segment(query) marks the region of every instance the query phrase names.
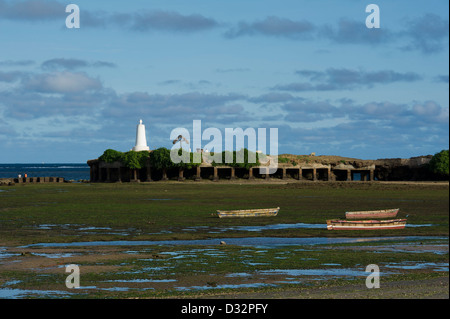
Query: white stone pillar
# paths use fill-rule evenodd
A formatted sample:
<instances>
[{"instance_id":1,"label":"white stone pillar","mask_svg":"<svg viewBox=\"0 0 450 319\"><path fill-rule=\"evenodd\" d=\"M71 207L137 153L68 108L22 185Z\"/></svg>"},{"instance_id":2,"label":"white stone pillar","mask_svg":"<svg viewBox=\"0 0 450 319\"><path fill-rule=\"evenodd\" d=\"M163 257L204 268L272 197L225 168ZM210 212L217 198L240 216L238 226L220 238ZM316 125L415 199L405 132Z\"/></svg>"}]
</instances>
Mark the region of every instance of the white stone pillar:
<instances>
[{"instance_id":1,"label":"white stone pillar","mask_svg":"<svg viewBox=\"0 0 450 319\"><path fill-rule=\"evenodd\" d=\"M149 150L149 147L147 145L146 134L145 129L145 125L143 124L141 119L138 125L137 124L136 137L136 144L133 148L132 150L135 151L144 151Z\"/></svg>"}]
</instances>

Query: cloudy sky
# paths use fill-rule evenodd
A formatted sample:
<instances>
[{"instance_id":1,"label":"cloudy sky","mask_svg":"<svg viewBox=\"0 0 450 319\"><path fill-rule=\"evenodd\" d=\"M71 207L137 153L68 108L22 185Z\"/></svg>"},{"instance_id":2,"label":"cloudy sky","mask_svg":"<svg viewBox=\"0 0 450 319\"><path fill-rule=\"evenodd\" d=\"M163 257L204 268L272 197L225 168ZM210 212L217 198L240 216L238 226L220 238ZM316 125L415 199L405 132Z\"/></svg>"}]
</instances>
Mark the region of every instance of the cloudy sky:
<instances>
[{"instance_id":1,"label":"cloudy sky","mask_svg":"<svg viewBox=\"0 0 450 319\"><path fill-rule=\"evenodd\" d=\"M449 4L447 0L414 1L406 0L365 2L360 0L192 0L112 1L0 0L0 163L82 163L99 156L108 148L127 151L134 146L136 125L141 118L146 123L148 144L152 148L171 147L170 134L176 126L192 130L193 120L202 120L202 130L214 126L224 132L224 128L278 128L278 153L336 155L366 159L415 156L433 154L449 147ZM70 3L76 3L81 11L80 29L66 29L66 6ZM376 3L380 9L380 29L366 28L366 5Z\"/></svg>"}]
</instances>

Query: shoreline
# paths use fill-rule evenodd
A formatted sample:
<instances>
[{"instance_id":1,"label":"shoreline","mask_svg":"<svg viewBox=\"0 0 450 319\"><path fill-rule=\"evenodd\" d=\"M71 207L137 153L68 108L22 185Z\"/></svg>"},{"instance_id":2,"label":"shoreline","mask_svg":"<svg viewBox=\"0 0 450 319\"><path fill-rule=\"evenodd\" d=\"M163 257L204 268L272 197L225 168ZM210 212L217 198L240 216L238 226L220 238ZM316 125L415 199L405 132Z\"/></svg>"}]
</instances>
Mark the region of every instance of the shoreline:
<instances>
[{"instance_id":1,"label":"shoreline","mask_svg":"<svg viewBox=\"0 0 450 319\"><path fill-rule=\"evenodd\" d=\"M62 177L27 177L28 181L17 182L17 178L0 178L0 186L7 186L7 183L12 182L16 184L36 184L59 183L73 184L74 183L101 184L156 184L154 183L163 184L227 184L280 184L284 185L289 184L316 185L330 185L337 184L342 185L346 184L353 185L366 185L387 184L396 185L394 184L405 185L437 185L448 186L450 185L450 181L362 181L358 180L348 181L325 181L319 180L315 181L307 180L285 179L271 178L267 179L263 178L245 179L229 179L211 180L207 179L197 180L186 179L181 181L176 180L158 181L153 181L111 182L92 182L88 180L67 180ZM39 181L39 179L55 179L51 181Z\"/></svg>"}]
</instances>

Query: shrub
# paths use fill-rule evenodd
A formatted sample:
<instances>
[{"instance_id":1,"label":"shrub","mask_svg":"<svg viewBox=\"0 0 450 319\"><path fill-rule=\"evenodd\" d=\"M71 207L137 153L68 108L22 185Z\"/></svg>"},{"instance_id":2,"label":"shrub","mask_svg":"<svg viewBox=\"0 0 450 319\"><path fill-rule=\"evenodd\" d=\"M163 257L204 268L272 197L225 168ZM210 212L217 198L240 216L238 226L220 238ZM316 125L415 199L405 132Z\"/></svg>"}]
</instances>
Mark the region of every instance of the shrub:
<instances>
[{"instance_id":1,"label":"shrub","mask_svg":"<svg viewBox=\"0 0 450 319\"><path fill-rule=\"evenodd\" d=\"M102 154L99 158L99 160L104 162L111 163L118 161L122 161L121 160L123 153L112 149L108 149L104 151L103 156Z\"/></svg>"}]
</instances>

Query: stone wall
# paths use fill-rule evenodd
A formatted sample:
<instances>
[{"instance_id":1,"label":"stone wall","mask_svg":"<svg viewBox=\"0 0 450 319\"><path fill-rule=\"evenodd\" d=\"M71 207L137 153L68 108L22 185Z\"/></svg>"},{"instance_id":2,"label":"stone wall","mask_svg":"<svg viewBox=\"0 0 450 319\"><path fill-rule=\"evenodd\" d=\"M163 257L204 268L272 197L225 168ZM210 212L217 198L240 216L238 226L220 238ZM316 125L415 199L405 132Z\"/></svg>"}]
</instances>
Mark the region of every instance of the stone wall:
<instances>
[{"instance_id":1,"label":"stone wall","mask_svg":"<svg viewBox=\"0 0 450 319\"><path fill-rule=\"evenodd\" d=\"M4 178L0 179L0 185L9 185L20 184L39 183L64 183L65 181L63 177L30 177L24 178Z\"/></svg>"}]
</instances>

